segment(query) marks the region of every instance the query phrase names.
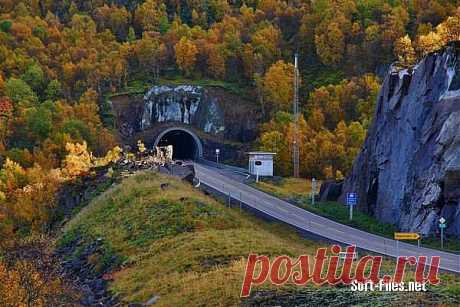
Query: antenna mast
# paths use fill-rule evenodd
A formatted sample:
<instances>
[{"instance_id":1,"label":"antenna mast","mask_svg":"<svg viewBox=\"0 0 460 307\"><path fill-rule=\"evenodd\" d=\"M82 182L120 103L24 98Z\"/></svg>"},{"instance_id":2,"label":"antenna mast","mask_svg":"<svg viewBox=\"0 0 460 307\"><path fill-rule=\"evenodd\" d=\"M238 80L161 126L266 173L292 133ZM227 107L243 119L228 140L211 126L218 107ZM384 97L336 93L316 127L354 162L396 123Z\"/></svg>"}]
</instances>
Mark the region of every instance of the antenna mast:
<instances>
[{"instance_id":1,"label":"antenna mast","mask_svg":"<svg viewBox=\"0 0 460 307\"><path fill-rule=\"evenodd\" d=\"M297 178L299 175L299 122L298 124L299 118L299 100L298 95L299 83L298 60L298 55L299 54L295 53L294 66L294 92L293 105L294 125L294 129L293 152L293 176Z\"/></svg>"}]
</instances>

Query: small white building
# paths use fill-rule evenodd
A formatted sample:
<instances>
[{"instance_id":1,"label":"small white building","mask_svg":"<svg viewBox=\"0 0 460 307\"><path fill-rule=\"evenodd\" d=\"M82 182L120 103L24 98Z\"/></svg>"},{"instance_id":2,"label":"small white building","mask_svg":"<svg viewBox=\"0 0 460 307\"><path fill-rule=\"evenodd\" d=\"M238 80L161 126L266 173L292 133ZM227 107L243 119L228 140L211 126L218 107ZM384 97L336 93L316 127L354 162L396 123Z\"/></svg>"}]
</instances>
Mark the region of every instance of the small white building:
<instances>
[{"instance_id":1,"label":"small white building","mask_svg":"<svg viewBox=\"0 0 460 307\"><path fill-rule=\"evenodd\" d=\"M273 176L273 164L274 166L273 160L276 153L268 152L249 152L249 172L251 175L266 176Z\"/></svg>"}]
</instances>

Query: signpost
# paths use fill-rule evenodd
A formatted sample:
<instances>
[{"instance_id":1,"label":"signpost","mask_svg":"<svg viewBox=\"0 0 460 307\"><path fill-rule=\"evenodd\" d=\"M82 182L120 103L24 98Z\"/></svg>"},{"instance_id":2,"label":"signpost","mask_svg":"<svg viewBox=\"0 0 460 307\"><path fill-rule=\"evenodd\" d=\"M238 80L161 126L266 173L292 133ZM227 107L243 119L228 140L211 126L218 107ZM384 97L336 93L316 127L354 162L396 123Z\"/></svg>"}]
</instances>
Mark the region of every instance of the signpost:
<instances>
[{"instance_id":1,"label":"signpost","mask_svg":"<svg viewBox=\"0 0 460 307\"><path fill-rule=\"evenodd\" d=\"M346 198L347 205L349 206L349 220L351 221L353 217L353 208L356 204L357 206L357 193L353 192L349 192L351 193L347 193Z\"/></svg>"},{"instance_id":2,"label":"signpost","mask_svg":"<svg viewBox=\"0 0 460 307\"><path fill-rule=\"evenodd\" d=\"M256 161L255 160L254 166L255 164L256 176L256 182L259 182L259 167L263 166L262 165L262 161L258 161L260 160Z\"/></svg>"},{"instance_id":3,"label":"signpost","mask_svg":"<svg viewBox=\"0 0 460 307\"><path fill-rule=\"evenodd\" d=\"M311 191L312 189L311 196L311 201L312 205L315 205L315 201L316 187L316 179L314 178L312 178L311 185Z\"/></svg>"},{"instance_id":4,"label":"signpost","mask_svg":"<svg viewBox=\"0 0 460 307\"><path fill-rule=\"evenodd\" d=\"M397 240L418 240L420 239L420 235L417 233L394 233L394 239Z\"/></svg>"},{"instance_id":5,"label":"signpost","mask_svg":"<svg viewBox=\"0 0 460 307\"><path fill-rule=\"evenodd\" d=\"M218 165L219 163L219 159L220 149L216 149L215 151L216 155L216 161Z\"/></svg>"},{"instance_id":6,"label":"signpost","mask_svg":"<svg viewBox=\"0 0 460 307\"><path fill-rule=\"evenodd\" d=\"M439 220L439 226L441 233L441 249L445 248L444 247L444 229L448 226L446 225L446 221L442 216Z\"/></svg>"},{"instance_id":7,"label":"signpost","mask_svg":"<svg viewBox=\"0 0 460 307\"><path fill-rule=\"evenodd\" d=\"M397 254L399 257L399 240L418 240L418 247L420 247L420 241L421 237L420 234L416 233L407 233L395 232L394 234L394 238L396 241Z\"/></svg>"}]
</instances>

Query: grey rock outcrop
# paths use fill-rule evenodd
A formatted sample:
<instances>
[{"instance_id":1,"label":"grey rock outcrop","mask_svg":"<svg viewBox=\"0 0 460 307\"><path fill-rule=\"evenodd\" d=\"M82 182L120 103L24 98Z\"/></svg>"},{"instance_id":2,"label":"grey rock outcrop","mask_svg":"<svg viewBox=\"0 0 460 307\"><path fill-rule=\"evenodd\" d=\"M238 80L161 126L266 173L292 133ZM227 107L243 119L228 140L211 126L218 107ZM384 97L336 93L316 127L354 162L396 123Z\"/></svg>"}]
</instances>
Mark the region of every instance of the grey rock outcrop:
<instances>
[{"instance_id":1,"label":"grey rock outcrop","mask_svg":"<svg viewBox=\"0 0 460 307\"><path fill-rule=\"evenodd\" d=\"M372 215L384 222L395 224L402 231L414 231L429 235L438 232L438 220L442 215L447 221L447 232L459 236L460 230L460 56L456 50L458 46L451 46L440 52L428 55L410 70L398 70L391 68L384 81L378 97L373 121L362 149L354 163L351 175L345 181L340 199L343 203L347 192L358 192L359 209Z\"/></svg>"},{"instance_id":2,"label":"grey rock outcrop","mask_svg":"<svg viewBox=\"0 0 460 307\"><path fill-rule=\"evenodd\" d=\"M225 129L222 110L218 107L217 100L213 97L206 99L203 87L187 85L171 87L173 86L165 86L155 86L150 89L144 97L145 104L141 122L141 130L150 128L152 124L166 122L176 122L186 124L195 124L205 132L215 134Z\"/></svg>"},{"instance_id":3,"label":"grey rock outcrop","mask_svg":"<svg viewBox=\"0 0 460 307\"><path fill-rule=\"evenodd\" d=\"M201 140L203 157L207 159L215 159L215 149L221 149L221 161L230 161L237 163L244 161L247 157L245 153L250 150L250 144L257 138L259 125L262 117L259 107L254 98L247 93L243 95L218 86L170 85L154 85L144 94L122 94L111 97L110 101L115 121L115 125L120 142L131 147L135 147L138 140L143 140L146 146L151 148L161 133L170 128L183 128L195 134Z\"/></svg>"},{"instance_id":4,"label":"grey rock outcrop","mask_svg":"<svg viewBox=\"0 0 460 307\"><path fill-rule=\"evenodd\" d=\"M110 98L116 121L116 126L122 138L138 137L137 134L168 125L177 125L190 127L205 134L222 137L227 140L245 142L254 140L257 135L257 127L260 120L260 113L254 104L242 97L218 87L204 87L192 85L154 85L143 96L129 95L124 94Z\"/></svg>"}]
</instances>

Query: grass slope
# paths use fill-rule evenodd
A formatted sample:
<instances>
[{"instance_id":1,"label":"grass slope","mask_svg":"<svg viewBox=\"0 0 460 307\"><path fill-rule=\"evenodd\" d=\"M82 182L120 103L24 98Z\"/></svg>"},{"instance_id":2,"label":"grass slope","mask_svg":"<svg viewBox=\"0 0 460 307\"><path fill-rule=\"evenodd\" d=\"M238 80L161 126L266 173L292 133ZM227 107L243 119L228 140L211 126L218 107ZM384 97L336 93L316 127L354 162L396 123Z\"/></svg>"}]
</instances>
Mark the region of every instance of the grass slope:
<instances>
[{"instance_id":1,"label":"grass slope","mask_svg":"<svg viewBox=\"0 0 460 307\"><path fill-rule=\"evenodd\" d=\"M241 304L239 295L247 254L252 253L275 255L289 255L293 257L303 254L313 255L320 244L299 237L292 229L276 224L268 223L234 209L229 209L189 185L174 178L154 173L141 173L128 179L95 199L66 226L59 244L64 246L77 238L81 247L98 239L103 242L103 253L92 257L95 268L105 272L113 270L113 280L110 285L111 290L119 295L126 302L144 302L155 296L159 296L158 306L231 306ZM384 299L408 302L406 298L396 295L382 295L374 293L353 293L342 287L338 298L341 302L380 302ZM318 290L308 285L308 291L304 295L320 302L324 291L324 302L331 302L331 292L338 288L324 287ZM261 287L270 291L289 293L303 290L291 287L275 290L267 285ZM79 257L78 250L71 257ZM385 268L391 264L387 260Z\"/></svg>"}]
</instances>

